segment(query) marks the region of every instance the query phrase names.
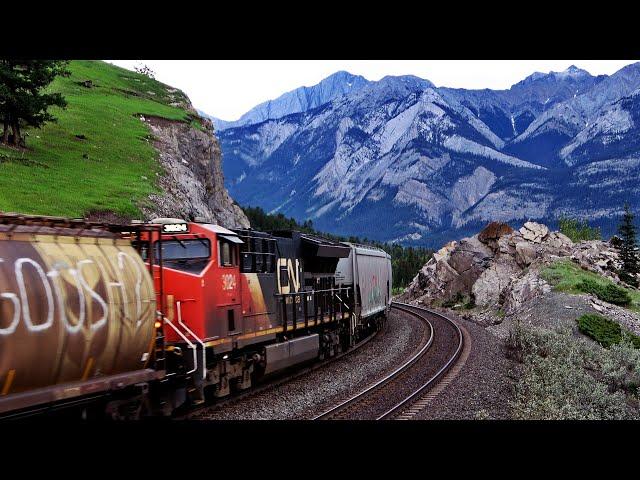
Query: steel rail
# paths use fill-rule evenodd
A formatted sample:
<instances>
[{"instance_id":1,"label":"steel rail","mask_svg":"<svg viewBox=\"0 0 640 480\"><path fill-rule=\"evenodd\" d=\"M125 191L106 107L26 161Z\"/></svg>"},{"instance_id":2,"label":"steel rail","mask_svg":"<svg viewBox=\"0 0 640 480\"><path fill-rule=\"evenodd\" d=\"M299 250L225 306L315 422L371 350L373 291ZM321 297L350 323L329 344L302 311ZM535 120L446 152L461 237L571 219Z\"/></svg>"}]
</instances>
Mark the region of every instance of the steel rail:
<instances>
[{"instance_id":1,"label":"steel rail","mask_svg":"<svg viewBox=\"0 0 640 480\"><path fill-rule=\"evenodd\" d=\"M455 327L459 340L459 342L455 352L443 366L428 380L411 394L380 416L375 420L380 420L389 419L399 412L413 400L420 395L440 378L458 358L463 347L464 341L464 336L459 326L446 316L432 310L407 304L401 304L401 305L423 311L443 319ZM404 311L410 311L412 310L406 309Z\"/></svg>"},{"instance_id":2,"label":"steel rail","mask_svg":"<svg viewBox=\"0 0 640 480\"><path fill-rule=\"evenodd\" d=\"M340 403L325 411L321 414L313 418L313 420L320 420L329 418L334 414L357 402L374 390L378 389L392 380L397 376L408 369L424 355L432 344L434 336L434 332L433 325L425 318L405 308L396 302L393 302L391 308L395 308L402 311L413 314L422 320L429 326L430 334L426 343L407 361L395 370L376 382L370 385L365 389L352 396Z\"/></svg>"}]
</instances>

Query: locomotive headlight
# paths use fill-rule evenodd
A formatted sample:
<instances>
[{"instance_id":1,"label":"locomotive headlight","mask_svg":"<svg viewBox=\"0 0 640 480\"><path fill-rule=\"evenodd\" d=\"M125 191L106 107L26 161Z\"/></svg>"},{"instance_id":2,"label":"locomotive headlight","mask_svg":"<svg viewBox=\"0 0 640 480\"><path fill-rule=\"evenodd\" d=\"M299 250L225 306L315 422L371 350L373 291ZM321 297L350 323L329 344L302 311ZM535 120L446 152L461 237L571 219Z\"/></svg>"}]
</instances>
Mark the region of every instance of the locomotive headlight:
<instances>
[{"instance_id":1,"label":"locomotive headlight","mask_svg":"<svg viewBox=\"0 0 640 480\"><path fill-rule=\"evenodd\" d=\"M154 325L156 329L159 329L161 326L162 325L160 321L155 321L155 324Z\"/></svg>"}]
</instances>

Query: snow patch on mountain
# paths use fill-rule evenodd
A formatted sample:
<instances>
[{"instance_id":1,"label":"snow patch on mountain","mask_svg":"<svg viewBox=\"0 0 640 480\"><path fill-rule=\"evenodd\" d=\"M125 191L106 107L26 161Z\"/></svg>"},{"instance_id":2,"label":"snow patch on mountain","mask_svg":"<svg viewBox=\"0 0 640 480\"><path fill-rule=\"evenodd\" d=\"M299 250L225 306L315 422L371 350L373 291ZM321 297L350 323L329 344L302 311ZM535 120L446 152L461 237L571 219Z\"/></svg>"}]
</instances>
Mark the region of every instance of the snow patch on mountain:
<instances>
[{"instance_id":1,"label":"snow patch on mountain","mask_svg":"<svg viewBox=\"0 0 640 480\"><path fill-rule=\"evenodd\" d=\"M443 145L450 150L461 153L469 153L493 159L506 164L512 165L517 167L544 170L545 168L530 162L524 161L512 156L501 153L486 146L477 143L457 135L453 135L445 140Z\"/></svg>"}]
</instances>

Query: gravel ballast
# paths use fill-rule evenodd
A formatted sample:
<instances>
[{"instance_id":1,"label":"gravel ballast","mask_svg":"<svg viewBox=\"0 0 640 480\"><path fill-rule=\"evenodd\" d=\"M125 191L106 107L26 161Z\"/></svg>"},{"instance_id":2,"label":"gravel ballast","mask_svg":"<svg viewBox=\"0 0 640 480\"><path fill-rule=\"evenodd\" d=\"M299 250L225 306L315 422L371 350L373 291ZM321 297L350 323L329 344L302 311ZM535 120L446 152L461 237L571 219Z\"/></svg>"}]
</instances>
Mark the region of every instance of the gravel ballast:
<instances>
[{"instance_id":1,"label":"gravel ballast","mask_svg":"<svg viewBox=\"0 0 640 480\"><path fill-rule=\"evenodd\" d=\"M446 315L455 320L469 332L471 347L468 358L459 373L444 390L437 395L423 410L414 417L415 420L446 419L452 420L507 419L511 419L509 403L513 394L512 386L517 372L518 364L505 357L502 340L486 331L483 327L447 312Z\"/></svg>"},{"instance_id":2,"label":"gravel ballast","mask_svg":"<svg viewBox=\"0 0 640 480\"><path fill-rule=\"evenodd\" d=\"M219 408L212 407L206 411L198 413L193 419L217 420L295 419L310 419L362 389L401 365L417 348L425 328L424 324L413 316L392 310L385 328L373 339L356 351L306 375Z\"/></svg>"}]
</instances>

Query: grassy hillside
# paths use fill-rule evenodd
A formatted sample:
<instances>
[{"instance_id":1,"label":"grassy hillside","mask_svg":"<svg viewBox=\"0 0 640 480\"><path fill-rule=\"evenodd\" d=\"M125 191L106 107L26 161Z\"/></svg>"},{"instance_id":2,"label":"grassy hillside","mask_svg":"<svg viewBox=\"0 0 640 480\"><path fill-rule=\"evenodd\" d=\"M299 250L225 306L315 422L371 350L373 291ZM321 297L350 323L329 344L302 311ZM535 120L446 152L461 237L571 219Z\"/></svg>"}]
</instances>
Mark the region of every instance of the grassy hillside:
<instances>
[{"instance_id":1,"label":"grassy hillside","mask_svg":"<svg viewBox=\"0 0 640 480\"><path fill-rule=\"evenodd\" d=\"M608 286L615 285L611 280L592 272L587 271L570 261L565 260L556 262L543 270L542 274L543 278L553 285L555 290L563 292L575 294L592 292L585 292L584 285L590 283L606 288ZM627 308L640 313L640 291L633 289L620 287L620 289L626 292L629 296L631 301Z\"/></svg>"},{"instance_id":2,"label":"grassy hillside","mask_svg":"<svg viewBox=\"0 0 640 480\"><path fill-rule=\"evenodd\" d=\"M100 61L73 61L70 65L71 76L64 78L58 78L50 85L49 90L62 93L68 102L66 111L53 106L50 111L58 118L58 123L51 123L39 130L28 130L27 151L0 146L0 210L43 215L82 216L91 211L112 211L124 216L134 217L140 215L138 207L155 188L156 173L161 171L156 159L157 154L152 145L149 128L139 119L140 115L150 115L193 123L196 127L201 128L182 106L187 102L186 96L181 92L145 76ZM94 84L91 89L79 83L89 80Z\"/></svg>"}]
</instances>

